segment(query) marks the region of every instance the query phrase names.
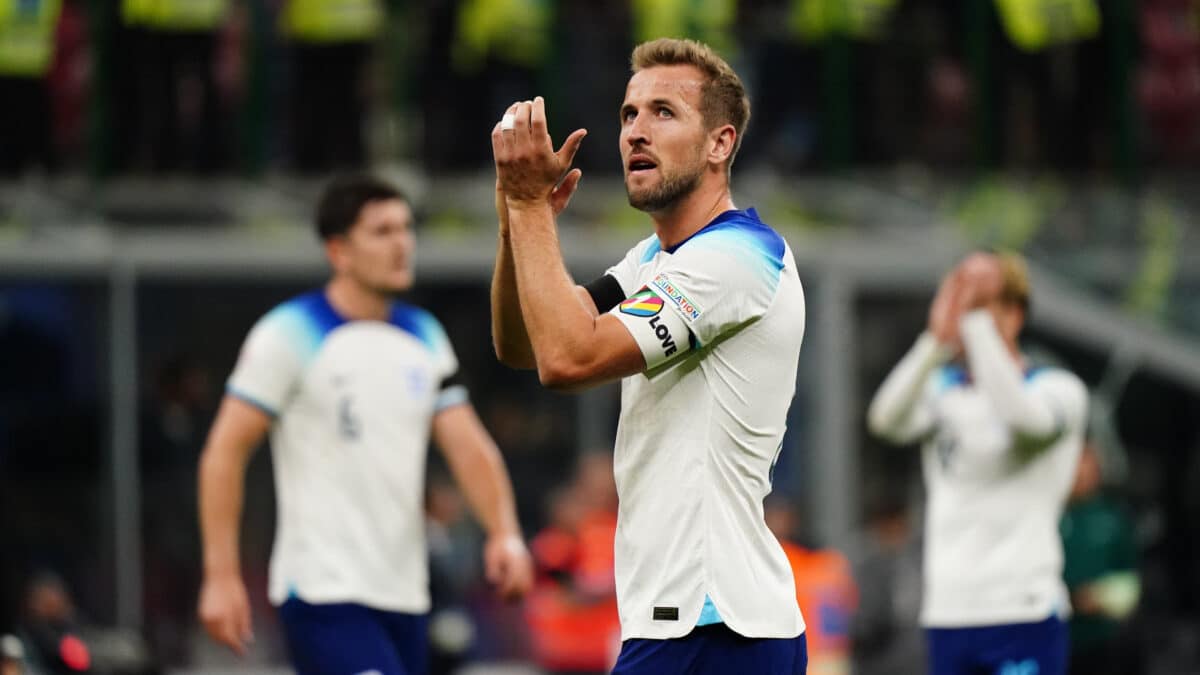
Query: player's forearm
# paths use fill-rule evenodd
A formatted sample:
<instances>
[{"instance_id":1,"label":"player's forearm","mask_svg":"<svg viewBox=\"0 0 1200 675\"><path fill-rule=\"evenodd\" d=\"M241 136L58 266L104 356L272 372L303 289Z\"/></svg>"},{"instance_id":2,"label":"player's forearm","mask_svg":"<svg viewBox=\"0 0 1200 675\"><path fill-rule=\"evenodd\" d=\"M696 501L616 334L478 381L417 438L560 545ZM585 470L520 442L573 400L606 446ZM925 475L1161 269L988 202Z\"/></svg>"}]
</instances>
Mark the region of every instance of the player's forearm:
<instances>
[{"instance_id":1,"label":"player's forearm","mask_svg":"<svg viewBox=\"0 0 1200 675\"><path fill-rule=\"evenodd\" d=\"M203 568L206 576L216 576L228 574L238 574L240 569L239 548L239 529L243 500L245 465L228 455L218 452L210 446L202 454L199 467L199 512L203 551Z\"/></svg>"},{"instance_id":2,"label":"player's forearm","mask_svg":"<svg viewBox=\"0 0 1200 675\"><path fill-rule=\"evenodd\" d=\"M506 227L502 227L498 238L496 259L491 288L491 315L493 343L497 358L503 363L514 368L530 369L536 367L536 362L522 314L509 234Z\"/></svg>"},{"instance_id":3,"label":"player's forearm","mask_svg":"<svg viewBox=\"0 0 1200 675\"><path fill-rule=\"evenodd\" d=\"M499 452L494 444L487 442L478 445L475 451L465 456L461 466L452 469L478 521L489 535L520 534L520 528L516 514L515 501L510 479Z\"/></svg>"},{"instance_id":4,"label":"player's forearm","mask_svg":"<svg viewBox=\"0 0 1200 675\"><path fill-rule=\"evenodd\" d=\"M975 385L982 391L1009 427L1023 436L1036 439L1052 437L1059 432L1059 423L1050 407L1025 385L1024 375L1016 361L1008 350L998 332L992 316L984 310L975 310L964 315L960 322L960 331Z\"/></svg>"},{"instance_id":5,"label":"player's forearm","mask_svg":"<svg viewBox=\"0 0 1200 675\"><path fill-rule=\"evenodd\" d=\"M510 234L519 301L540 377L545 384L572 379L571 374L588 363L595 330L595 319L579 300L575 285L567 272L563 261L551 208L547 205L510 205Z\"/></svg>"},{"instance_id":6,"label":"player's forearm","mask_svg":"<svg viewBox=\"0 0 1200 675\"><path fill-rule=\"evenodd\" d=\"M925 431L917 413L924 386L931 372L946 362L950 355L949 348L939 344L931 333L923 333L917 341L885 379L870 404L868 412L868 427L876 436L905 443Z\"/></svg>"}]
</instances>

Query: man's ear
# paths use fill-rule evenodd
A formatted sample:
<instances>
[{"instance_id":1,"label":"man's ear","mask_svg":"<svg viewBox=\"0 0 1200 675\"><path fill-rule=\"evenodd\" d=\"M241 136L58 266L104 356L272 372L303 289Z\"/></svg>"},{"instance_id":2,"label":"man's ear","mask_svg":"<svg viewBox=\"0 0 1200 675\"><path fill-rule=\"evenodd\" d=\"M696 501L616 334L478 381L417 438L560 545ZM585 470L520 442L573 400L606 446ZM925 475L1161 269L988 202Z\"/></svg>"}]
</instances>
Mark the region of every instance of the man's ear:
<instances>
[{"instance_id":1,"label":"man's ear","mask_svg":"<svg viewBox=\"0 0 1200 675\"><path fill-rule=\"evenodd\" d=\"M340 272L347 264L347 242L345 236L335 235L326 239L323 244L326 256L332 268L336 272Z\"/></svg>"},{"instance_id":2,"label":"man's ear","mask_svg":"<svg viewBox=\"0 0 1200 675\"><path fill-rule=\"evenodd\" d=\"M710 131L710 149L708 160L713 163L722 164L727 163L734 150L737 138L737 133L733 125L727 124Z\"/></svg>"}]
</instances>

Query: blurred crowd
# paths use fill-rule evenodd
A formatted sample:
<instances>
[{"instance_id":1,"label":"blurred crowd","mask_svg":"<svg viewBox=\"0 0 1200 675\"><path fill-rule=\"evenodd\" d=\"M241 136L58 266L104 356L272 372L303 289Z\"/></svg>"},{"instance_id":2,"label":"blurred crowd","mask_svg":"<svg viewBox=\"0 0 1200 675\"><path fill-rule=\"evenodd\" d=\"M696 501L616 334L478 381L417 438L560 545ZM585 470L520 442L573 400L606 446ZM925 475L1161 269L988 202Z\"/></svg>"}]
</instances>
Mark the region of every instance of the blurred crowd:
<instances>
[{"instance_id":1,"label":"blurred crowd","mask_svg":"<svg viewBox=\"0 0 1200 675\"><path fill-rule=\"evenodd\" d=\"M969 165L1123 173L1139 166L1186 166L1200 160L1200 0L705 0L694 2L563 0L441 0L419 3L382 0L0 0L0 129L0 176L32 171L86 171L98 176L129 174L256 174L273 169L309 175L381 162L415 162L431 173L478 169L489 163L488 131L507 103L542 92L550 103L552 131L615 129L632 44L662 35L695 37L716 46L746 76L755 111L743 161L787 172L917 162L950 169ZM616 171L615 143L587 144L578 159L583 168Z\"/></svg>"}]
</instances>

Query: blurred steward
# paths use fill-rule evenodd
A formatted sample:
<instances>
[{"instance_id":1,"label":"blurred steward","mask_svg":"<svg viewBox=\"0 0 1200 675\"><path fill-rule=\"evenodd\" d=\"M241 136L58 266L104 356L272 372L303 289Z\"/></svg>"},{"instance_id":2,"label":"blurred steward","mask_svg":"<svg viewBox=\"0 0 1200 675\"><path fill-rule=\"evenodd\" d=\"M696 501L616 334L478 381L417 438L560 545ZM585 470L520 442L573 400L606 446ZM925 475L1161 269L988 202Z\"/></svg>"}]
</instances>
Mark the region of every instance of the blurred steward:
<instances>
[{"instance_id":1,"label":"blurred steward","mask_svg":"<svg viewBox=\"0 0 1200 675\"><path fill-rule=\"evenodd\" d=\"M781 543L792 569L795 580L797 601L805 620L808 645L808 675L848 675L851 671L850 624L858 603L858 593L847 558L837 550L799 543L801 538L795 507L780 498L768 498L765 507L766 523Z\"/></svg>"},{"instance_id":2,"label":"blurred steward","mask_svg":"<svg viewBox=\"0 0 1200 675\"><path fill-rule=\"evenodd\" d=\"M1073 611L1069 626L1071 642L1070 668L1072 674L1103 675L1136 675L1144 671L1143 656L1130 622L1141 596L1141 582L1138 570L1138 554L1132 522L1117 500L1104 487L1101 459L1094 444L1089 441L1081 456L1068 507L1063 516L1060 527L1064 544L1064 577L1071 595Z\"/></svg>"},{"instance_id":3,"label":"blurred steward","mask_svg":"<svg viewBox=\"0 0 1200 675\"><path fill-rule=\"evenodd\" d=\"M290 99L291 141L294 168L303 173L318 174L337 169L363 168L367 161L365 130L368 90L365 74L372 47L385 22L385 9L381 0L286 0L281 16L281 33L290 44L293 68Z\"/></svg>"},{"instance_id":4,"label":"blurred steward","mask_svg":"<svg viewBox=\"0 0 1200 675\"><path fill-rule=\"evenodd\" d=\"M53 163L51 124L52 119L48 83L48 75L54 60L56 27L62 10L62 0L0 0L0 115L0 178L16 176L35 164L49 169Z\"/></svg>"},{"instance_id":5,"label":"blurred steward","mask_svg":"<svg viewBox=\"0 0 1200 675\"><path fill-rule=\"evenodd\" d=\"M582 457L574 481L553 492L549 501L549 525L534 538L531 546L538 572L538 580L526 603L526 619L529 623L534 659L539 666L553 673L604 673L612 667L620 645L620 629L616 601L613 552L616 527L616 492L612 474L612 455L604 452L589 452Z\"/></svg>"}]
</instances>

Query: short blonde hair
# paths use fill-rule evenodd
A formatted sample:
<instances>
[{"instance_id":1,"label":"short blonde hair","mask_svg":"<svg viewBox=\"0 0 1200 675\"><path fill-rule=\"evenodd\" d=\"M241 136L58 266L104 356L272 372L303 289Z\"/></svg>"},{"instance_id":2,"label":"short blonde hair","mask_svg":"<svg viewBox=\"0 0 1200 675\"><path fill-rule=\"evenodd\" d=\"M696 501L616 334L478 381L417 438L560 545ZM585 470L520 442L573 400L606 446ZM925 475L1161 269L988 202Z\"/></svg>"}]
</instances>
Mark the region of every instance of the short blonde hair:
<instances>
[{"instance_id":1,"label":"short blonde hair","mask_svg":"<svg viewBox=\"0 0 1200 675\"><path fill-rule=\"evenodd\" d=\"M735 143L726 167L731 166L741 144L744 132L750 118L750 102L743 83L740 78L727 62L708 46L698 41L686 39L661 38L638 45L633 51L631 57L631 69L633 73L655 66L690 65L700 70L705 77L700 94L700 109L706 129L711 129L726 124L732 125L736 132Z\"/></svg>"},{"instance_id":2,"label":"short blonde hair","mask_svg":"<svg viewBox=\"0 0 1200 675\"><path fill-rule=\"evenodd\" d=\"M1002 301L1020 306L1024 311L1028 312L1030 305L1030 284L1028 266L1023 256L1017 253L1009 251L1003 251L995 253L1001 268L1003 281L1000 296Z\"/></svg>"}]
</instances>

